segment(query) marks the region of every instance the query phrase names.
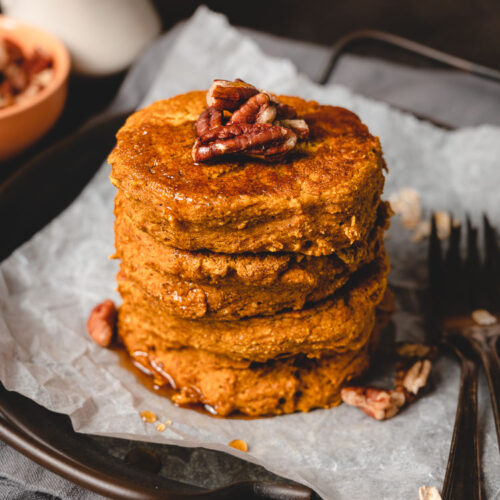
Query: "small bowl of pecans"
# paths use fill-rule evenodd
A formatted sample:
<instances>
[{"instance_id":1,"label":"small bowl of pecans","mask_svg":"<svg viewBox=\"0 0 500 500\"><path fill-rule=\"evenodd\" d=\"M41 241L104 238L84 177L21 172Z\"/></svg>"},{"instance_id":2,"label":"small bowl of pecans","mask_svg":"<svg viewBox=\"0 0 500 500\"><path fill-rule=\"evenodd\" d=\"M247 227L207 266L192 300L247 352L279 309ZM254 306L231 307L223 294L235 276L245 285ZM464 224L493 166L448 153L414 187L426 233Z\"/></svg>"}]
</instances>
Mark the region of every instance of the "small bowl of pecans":
<instances>
[{"instance_id":1,"label":"small bowl of pecans","mask_svg":"<svg viewBox=\"0 0 500 500\"><path fill-rule=\"evenodd\" d=\"M16 155L43 136L53 125L61 114L66 98L67 80L70 68L70 57L62 42L50 34L31 26L0 15L0 162Z\"/></svg>"}]
</instances>

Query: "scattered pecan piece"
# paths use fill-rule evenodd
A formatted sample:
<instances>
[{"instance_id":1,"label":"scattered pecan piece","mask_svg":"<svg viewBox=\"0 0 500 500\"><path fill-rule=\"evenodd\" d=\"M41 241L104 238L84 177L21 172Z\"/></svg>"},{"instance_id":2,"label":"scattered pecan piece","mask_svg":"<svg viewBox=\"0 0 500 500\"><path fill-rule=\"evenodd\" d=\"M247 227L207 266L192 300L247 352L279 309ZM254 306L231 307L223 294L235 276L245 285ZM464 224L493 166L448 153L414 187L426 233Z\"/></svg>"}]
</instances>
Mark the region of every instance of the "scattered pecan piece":
<instances>
[{"instance_id":1,"label":"scattered pecan piece","mask_svg":"<svg viewBox=\"0 0 500 500\"><path fill-rule=\"evenodd\" d=\"M238 79L234 81L222 80L214 80L207 93L207 104L210 108L212 106L219 110L233 111L237 109L250 98L259 93L258 89L252 85L245 82L242 80Z\"/></svg>"},{"instance_id":2,"label":"scattered pecan piece","mask_svg":"<svg viewBox=\"0 0 500 500\"><path fill-rule=\"evenodd\" d=\"M442 498L437 488L433 487L423 486L424 487L419 487L419 500L442 500Z\"/></svg>"},{"instance_id":3,"label":"scattered pecan piece","mask_svg":"<svg viewBox=\"0 0 500 500\"><path fill-rule=\"evenodd\" d=\"M437 354L437 347L423 344L413 343L403 343L398 345L396 349L399 359L396 365L395 388L404 392L408 402L412 402L416 397L419 391L426 385L432 366L430 359L434 358Z\"/></svg>"},{"instance_id":4,"label":"scattered pecan piece","mask_svg":"<svg viewBox=\"0 0 500 500\"><path fill-rule=\"evenodd\" d=\"M222 111L218 110L213 107L209 107L204 111L202 112L197 121L196 126L196 132L198 137L203 137L209 133L212 130L223 125L223 116Z\"/></svg>"},{"instance_id":5,"label":"scattered pecan piece","mask_svg":"<svg viewBox=\"0 0 500 500\"><path fill-rule=\"evenodd\" d=\"M478 309L473 311L471 315L472 318L475 323L481 326L489 326L498 323L496 316L492 315L488 310L482 309Z\"/></svg>"},{"instance_id":6,"label":"scattered pecan piece","mask_svg":"<svg viewBox=\"0 0 500 500\"><path fill-rule=\"evenodd\" d=\"M110 345L113 338L115 328L117 313L116 305L109 299L107 299L92 310L88 319L87 324L88 331L92 339L98 344L104 347L108 347Z\"/></svg>"},{"instance_id":7,"label":"scattered pecan piece","mask_svg":"<svg viewBox=\"0 0 500 500\"><path fill-rule=\"evenodd\" d=\"M396 390L400 390L404 391L409 401L412 401L421 389L425 386L432 367L431 361L427 359L419 360L414 363L408 368L403 365L397 369L395 386Z\"/></svg>"},{"instance_id":8,"label":"scattered pecan piece","mask_svg":"<svg viewBox=\"0 0 500 500\"><path fill-rule=\"evenodd\" d=\"M392 209L396 214L400 215L403 226L408 229L415 229L421 221L422 217L422 207L420 194L415 189L409 188L401 188L398 192L394 193L388 198Z\"/></svg>"},{"instance_id":9,"label":"scattered pecan piece","mask_svg":"<svg viewBox=\"0 0 500 500\"><path fill-rule=\"evenodd\" d=\"M432 366L430 359L437 354L437 347L413 343L400 343L397 348L398 359L396 365L396 372L393 390L386 390L377 388L356 386L342 388L341 397L344 402L351 405L360 407L365 413L379 420L390 418L396 414L403 405L414 401L422 388L426 385Z\"/></svg>"},{"instance_id":10,"label":"scattered pecan piece","mask_svg":"<svg viewBox=\"0 0 500 500\"><path fill-rule=\"evenodd\" d=\"M350 387L344 387L341 391L341 397L343 402L349 405L356 406L363 410L366 414L378 420L382 420L390 418L394 416L404 404L406 400L404 393L396 390L384 390L371 387L352 386Z\"/></svg>"},{"instance_id":11,"label":"scattered pecan piece","mask_svg":"<svg viewBox=\"0 0 500 500\"><path fill-rule=\"evenodd\" d=\"M202 137L196 140L192 153L194 162L199 162L214 159L224 155L242 152L249 155L261 158L274 158L282 156L292 150L295 146L298 137L290 130L272 124L252 124L242 123L218 127L210 131Z\"/></svg>"}]
</instances>

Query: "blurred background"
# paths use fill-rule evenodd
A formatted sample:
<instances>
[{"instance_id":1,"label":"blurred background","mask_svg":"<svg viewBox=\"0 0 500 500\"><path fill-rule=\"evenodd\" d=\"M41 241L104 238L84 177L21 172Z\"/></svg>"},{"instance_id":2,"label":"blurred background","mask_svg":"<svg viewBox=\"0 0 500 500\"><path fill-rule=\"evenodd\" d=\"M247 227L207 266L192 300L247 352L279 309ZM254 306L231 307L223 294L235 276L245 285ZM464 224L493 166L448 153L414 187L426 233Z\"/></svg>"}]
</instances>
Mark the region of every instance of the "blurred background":
<instances>
[{"instance_id":1,"label":"blurred background","mask_svg":"<svg viewBox=\"0 0 500 500\"><path fill-rule=\"evenodd\" d=\"M327 62L328 54L327 48L344 35L359 29L377 29L400 35L456 56L500 70L500 2L493 0L405 0L352 0L348 2L325 0L275 0L246 2L221 0L200 2L191 0L174 1L160 0L47 0L43 2L35 0L1 0L0 5L3 14L41 27L59 37L69 49L73 62L73 70L69 77L67 101L61 116L47 135L22 154L0 163L0 181L5 179L21 164L38 152L77 129L91 117L101 112L110 104L125 76L128 66L162 32L166 32L182 20L190 17L199 5L203 3L213 10L225 14L233 25L251 29L255 39L259 40L259 32L283 38L317 45L317 54ZM387 57L394 61L418 67L430 65L429 61L386 47L366 44L355 48L354 53ZM102 51L98 44L105 44L106 36L115 40L120 39L121 49L118 54L102 54L93 61L91 55ZM366 95L371 93L360 74L355 90ZM277 43L272 45L277 56L284 44ZM143 25L144 31L130 29L138 24ZM372 97L380 98L375 92Z\"/></svg>"}]
</instances>

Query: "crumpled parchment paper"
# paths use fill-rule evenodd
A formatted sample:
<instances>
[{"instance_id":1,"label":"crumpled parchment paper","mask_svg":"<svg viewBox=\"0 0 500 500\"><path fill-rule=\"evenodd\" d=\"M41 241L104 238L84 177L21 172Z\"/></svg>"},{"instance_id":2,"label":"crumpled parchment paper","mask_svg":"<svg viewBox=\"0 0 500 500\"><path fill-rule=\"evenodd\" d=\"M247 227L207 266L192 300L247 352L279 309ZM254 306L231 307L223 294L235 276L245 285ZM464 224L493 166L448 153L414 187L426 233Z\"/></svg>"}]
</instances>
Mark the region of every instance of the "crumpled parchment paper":
<instances>
[{"instance_id":1,"label":"crumpled parchment paper","mask_svg":"<svg viewBox=\"0 0 500 500\"><path fill-rule=\"evenodd\" d=\"M107 259L113 252L113 199L115 192L108 179L109 167L106 163L72 205L0 265L0 379L7 389L17 391L52 410L68 414L78 432L221 450L262 465L276 473L312 487L324 498L347 499L386 499L417 498L418 485L442 486L458 395L459 370L455 359L438 359L431 376L431 392L392 420L377 423L356 409L343 405L337 408L256 420L222 420L176 407L167 400L148 391L119 365L117 353L97 347L87 335L85 323L91 308L107 296L119 302L115 287L116 262ZM484 126L447 132L380 103L355 95L343 86L320 87L298 73L290 62L264 55L253 42L228 25L224 17L201 7L184 28L158 71L143 105L193 89L207 88L214 78L241 78L278 93L292 94L353 109L381 140L390 171L387 177L386 197L406 186L419 191L426 217L431 209L452 211L460 219L468 211L477 222L483 210L500 227L498 191L500 184L500 127ZM419 296L426 279L426 242L415 243L396 217L386 240L393 266L390 279L400 307L394 318L397 339L422 339L424 332ZM500 465L493 420L484 381L480 382L480 426L484 476L488 498L500 498ZM173 421L162 434L139 418L140 410L154 411L162 421ZM226 444L237 437L249 444L249 451L244 455Z\"/></svg>"}]
</instances>

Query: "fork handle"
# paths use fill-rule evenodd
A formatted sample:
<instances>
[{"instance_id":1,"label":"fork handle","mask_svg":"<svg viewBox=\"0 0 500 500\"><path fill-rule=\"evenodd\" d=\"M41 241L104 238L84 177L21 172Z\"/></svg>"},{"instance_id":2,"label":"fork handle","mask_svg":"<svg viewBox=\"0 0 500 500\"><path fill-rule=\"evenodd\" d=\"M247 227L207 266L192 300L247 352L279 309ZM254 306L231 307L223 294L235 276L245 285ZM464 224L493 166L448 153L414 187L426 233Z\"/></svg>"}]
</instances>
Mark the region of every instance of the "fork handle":
<instances>
[{"instance_id":1,"label":"fork handle","mask_svg":"<svg viewBox=\"0 0 500 500\"><path fill-rule=\"evenodd\" d=\"M442 493L442 500L481 500L480 463L478 444L477 419L477 363L454 342L450 342L461 361L461 368L460 391L450 452Z\"/></svg>"},{"instance_id":2,"label":"fork handle","mask_svg":"<svg viewBox=\"0 0 500 500\"><path fill-rule=\"evenodd\" d=\"M486 374L494 416L499 450L500 452L500 361L497 352L497 347L498 337L493 336L488 339L478 338L471 338L471 344L480 358Z\"/></svg>"}]
</instances>

